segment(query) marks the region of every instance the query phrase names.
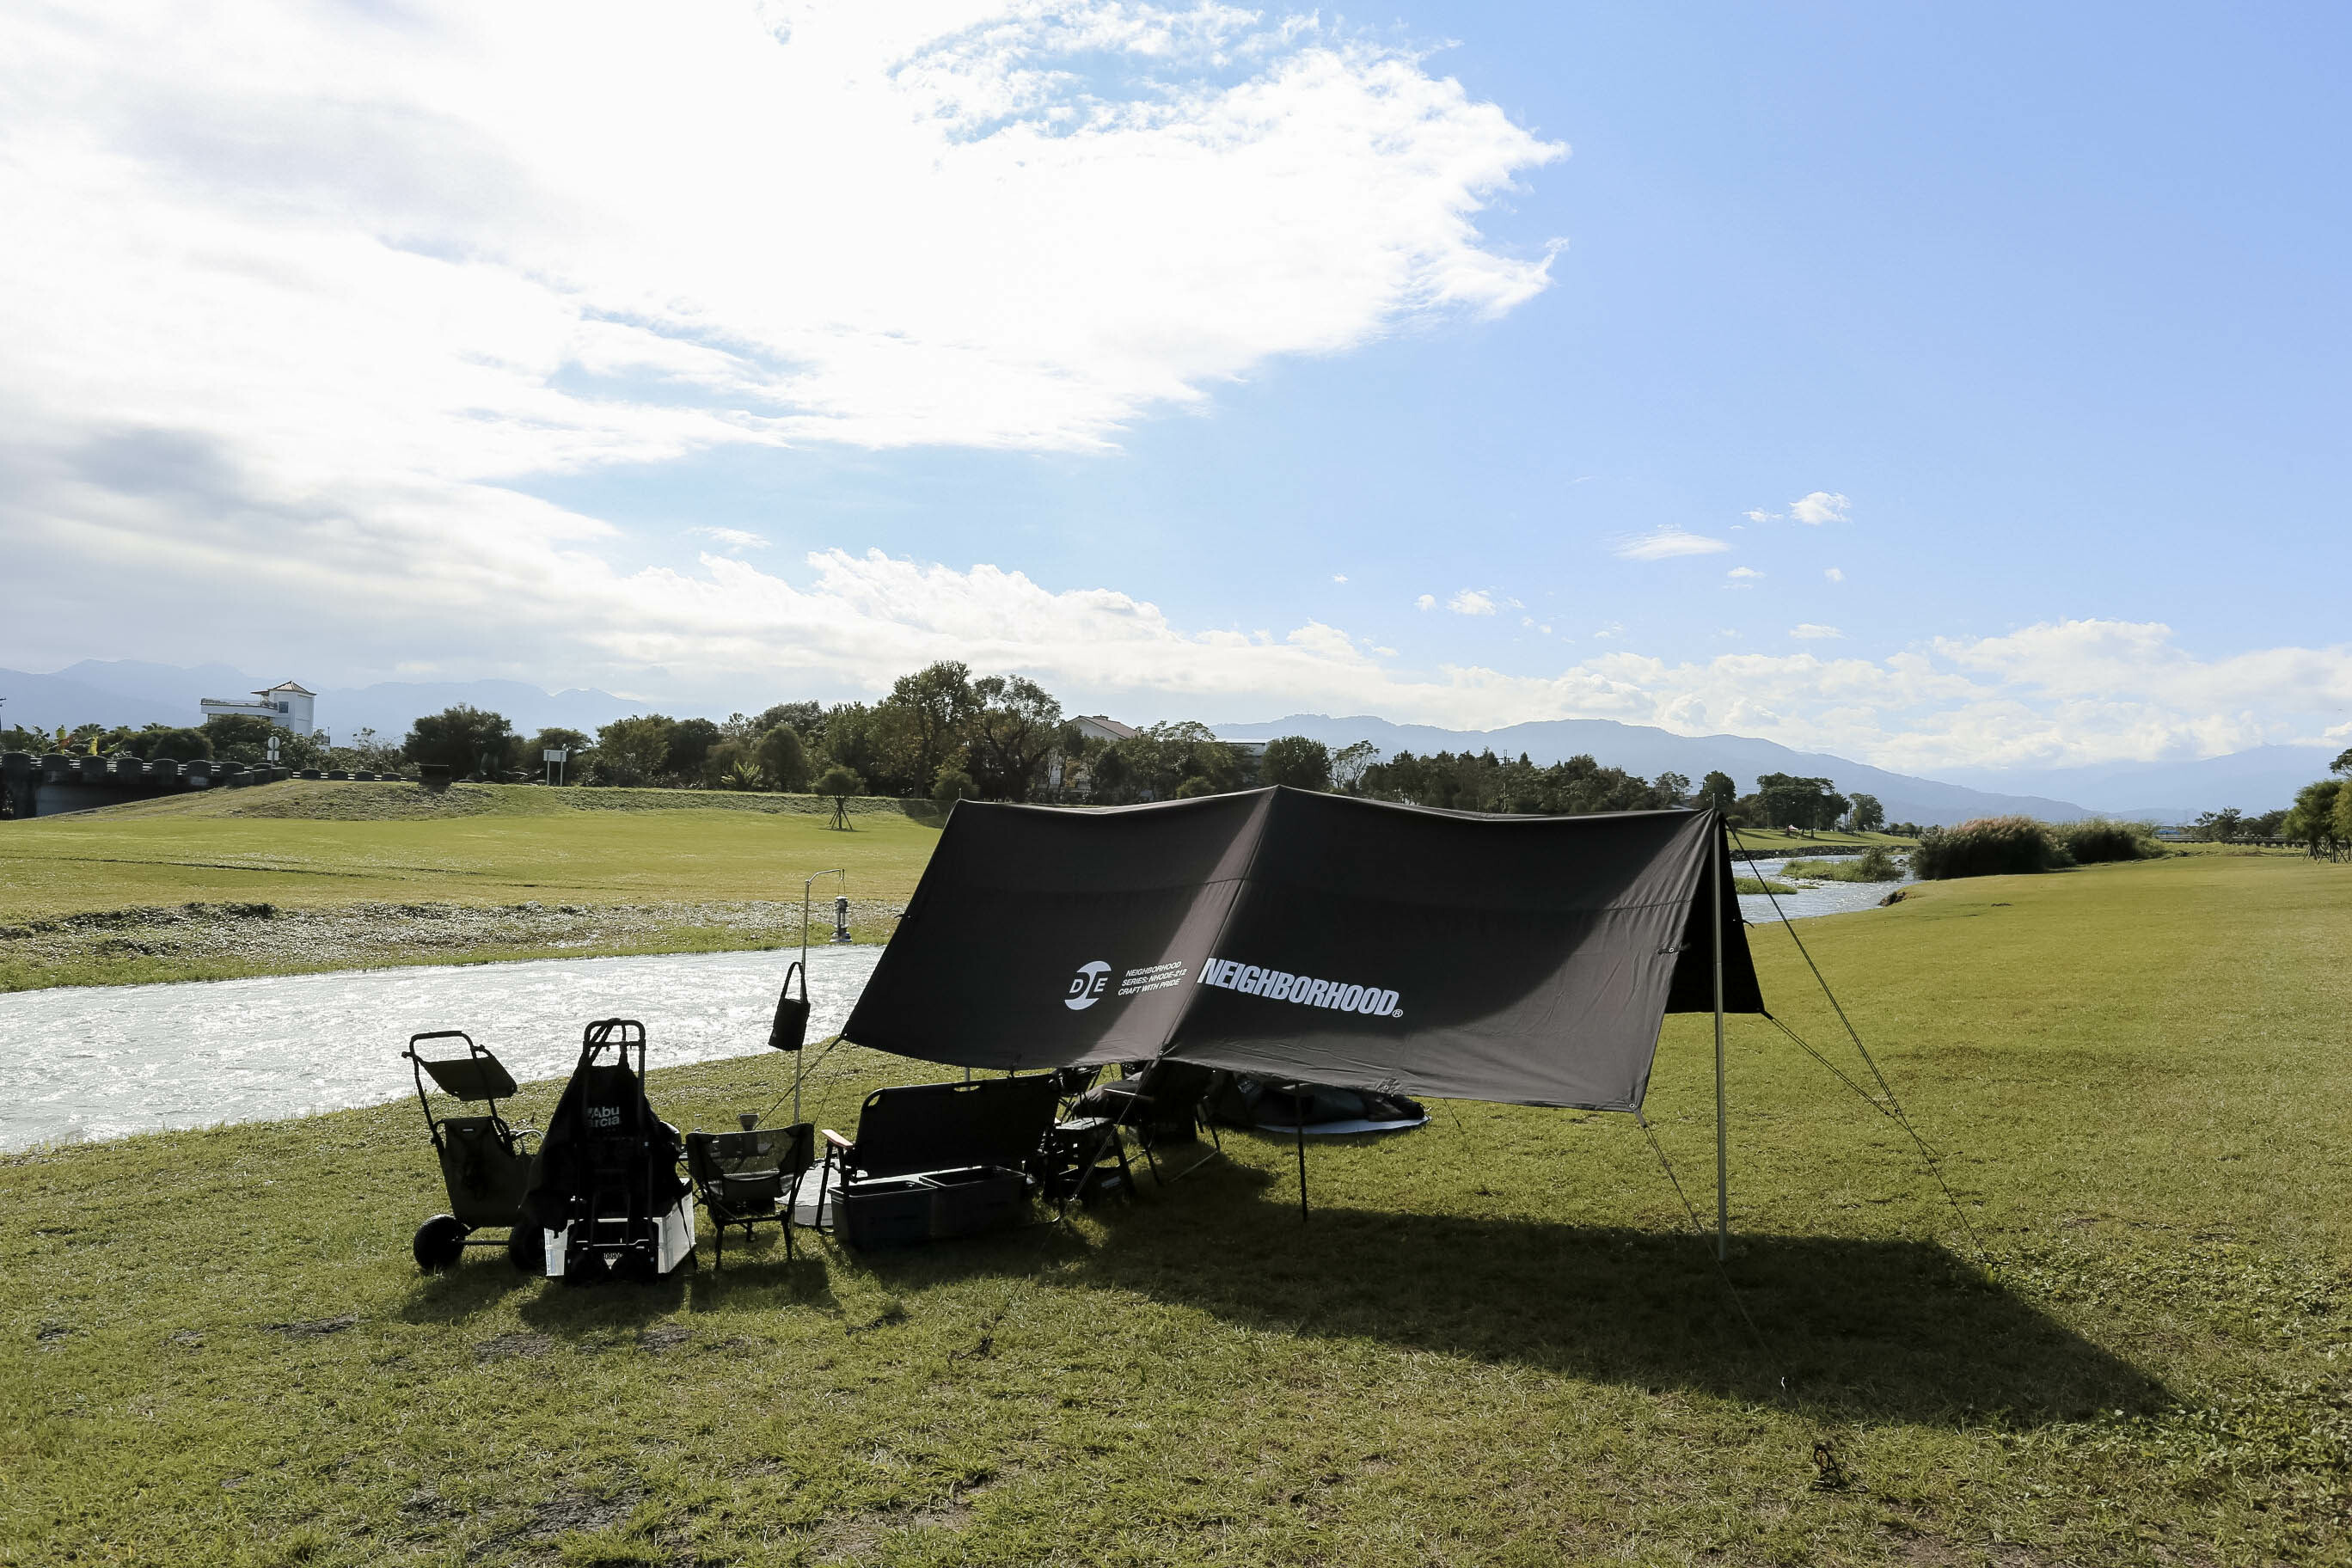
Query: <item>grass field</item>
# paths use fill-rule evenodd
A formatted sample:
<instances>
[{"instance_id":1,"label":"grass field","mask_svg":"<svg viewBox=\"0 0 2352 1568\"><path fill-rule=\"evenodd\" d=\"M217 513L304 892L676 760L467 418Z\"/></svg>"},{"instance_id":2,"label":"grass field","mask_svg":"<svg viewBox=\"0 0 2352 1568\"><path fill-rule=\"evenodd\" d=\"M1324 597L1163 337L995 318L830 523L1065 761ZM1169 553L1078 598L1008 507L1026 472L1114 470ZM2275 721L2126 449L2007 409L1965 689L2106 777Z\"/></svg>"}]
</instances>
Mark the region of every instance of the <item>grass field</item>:
<instances>
[{"instance_id":1,"label":"grass field","mask_svg":"<svg viewBox=\"0 0 2352 1568\"><path fill-rule=\"evenodd\" d=\"M1286 1142L1228 1135L1225 1159L1151 1199L1051 1229L894 1256L760 1250L659 1287L572 1291L520 1279L488 1254L445 1279L415 1276L406 1237L441 1201L413 1106L47 1152L0 1161L0 1562L1087 1564L2275 1563L2352 1557L2352 1321L2344 1292L2352 1187L2346 1044L2352 869L2275 858L2204 856L1921 888L1901 905L1801 928L1946 1162L1990 1270L1899 1133L1757 1020L1734 1020L1730 1053L1737 1282L1750 1337L1638 1128L1627 1118L1454 1103L1410 1137L1310 1151L1315 1216L1301 1224ZM1670 1021L1647 1110L1695 1203L1709 1201L1711 1072L1703 1018ZM656 1073L656 1103L684 1127L773 1103L783 1072L772 1057ZM1769 999L1825 1048L1835 1028L1783 932L1756 933ZM921 1069L843 1048L818 1073L821 1121L845 1127L865 1088ZM1847 1484L1821 1487L1814 1445L1828 1443Z\"/></svg>"},{"instance_id":2,"label":"grass field","mask_svg":"<svg viewBox=\"0 0 2352 1568\"><path fill-rule=\"evenodd\" d=\"M937 838L940 817L925 807L913 816L896 801L858 800L851 831L835 831L811 797L671 791L582 790L459 784L438 795L408 785L293 781L0 826L0 991L51 984L204 979L398 961L440 963L757 946L781 940L778 909L764 937L709 906L791 902L795 916L804 877L824 868L845 867L861 911L909 895ZM416 940L361 945L310 941L294 931L259 942L189 940L190 924L217 935L223 921L186 919L186 905L256 905L313 915L359 910L381 922L425 906L510 913L511 919L460 921L467 935L457 945ZM573 906L577 928L554 932L531 907ZM878 916L856 929L862 939L886 940L889 928ZM615 907L635 911L625 921L593 918Z\"/></svg>"}]
</instances>

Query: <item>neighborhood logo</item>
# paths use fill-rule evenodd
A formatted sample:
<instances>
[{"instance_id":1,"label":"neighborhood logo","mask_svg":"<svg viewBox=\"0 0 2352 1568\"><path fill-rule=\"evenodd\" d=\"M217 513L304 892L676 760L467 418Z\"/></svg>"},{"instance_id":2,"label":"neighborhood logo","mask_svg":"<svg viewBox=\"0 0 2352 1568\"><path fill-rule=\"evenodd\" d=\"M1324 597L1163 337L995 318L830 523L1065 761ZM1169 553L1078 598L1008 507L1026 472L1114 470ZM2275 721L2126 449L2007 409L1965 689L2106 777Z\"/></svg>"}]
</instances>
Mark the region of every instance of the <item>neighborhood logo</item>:
<instances>
[{"instance_id":1,"label":"neighborhood logo","mask_svg":"<svg viewBox=\"0 0 2352 1568\"><path fill-rule=\"evenodd\" d=\"M1398 991L1315 978L1213 957L1205 963L1198 978L1200 984L1275 1000L1373 1016L1403 1017Z\"/></svg>"},{"instance_id":2,"label":"neighborhood logo","mask_svg":"<svg viewBox=\"0 0 2352 1568\"><path fill-rule=\"evenodd\" d=\"M1105 961L1092 961L1080 966L1070 983L1069 991L1064 999L1066 1006L1074 1011L1087 1009L1100 999L1108 984L1112 967Z\"/></svg>"}]
</instances>

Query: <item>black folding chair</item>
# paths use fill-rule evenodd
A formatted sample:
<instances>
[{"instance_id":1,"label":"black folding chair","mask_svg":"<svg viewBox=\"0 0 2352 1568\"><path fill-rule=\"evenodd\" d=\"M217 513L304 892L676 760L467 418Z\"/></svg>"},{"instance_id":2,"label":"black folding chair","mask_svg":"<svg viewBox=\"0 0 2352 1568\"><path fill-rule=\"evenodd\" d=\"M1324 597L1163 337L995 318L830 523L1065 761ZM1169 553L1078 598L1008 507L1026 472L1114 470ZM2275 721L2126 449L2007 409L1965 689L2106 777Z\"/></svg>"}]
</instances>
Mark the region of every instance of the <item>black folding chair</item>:
<instances>
[{"instance_id":1,"label":"black folding chair","mask_svg":"<svg viewBox=\"0 0 2352 1568\"><path fill-rule=\"evenodd\" d=\"M724 1132L695 1131L685 1140L688 1172L715 1230L715 1268L722 1270L727 1227L740 1225L748 1243L757 1225L773 1223L782 1229L788 1263L794 1258L792 1232L794 1198L801 1177L815 1163L814 1125L803 1121L782 1128Z\"/></svg>"},{"instance_id":2,"label":"black folding chair","mask_svg":"<svg viewBox=\"0 0 2352 1568\"><path fill-rule=\"evenodd\" d=\"M1153 1059L1133 1077L1095 1087L1080 1098L1075 1108L1080 1116L1108 1117L1116 1129L1133 1132L1143 1150L1156 1181L1164 1185L1192 1173L1222 1152L1222 1142L1213 1119L1205 1114L1205 1100L1214 1079L1213 1069L1188 1062L1163 1058ZM1197 1144L1202 1128L1209 1131L1213 1147L1171 1176L1160 1171L1158 1155L1182 1144Z\"/></svg>"}]
</instances>

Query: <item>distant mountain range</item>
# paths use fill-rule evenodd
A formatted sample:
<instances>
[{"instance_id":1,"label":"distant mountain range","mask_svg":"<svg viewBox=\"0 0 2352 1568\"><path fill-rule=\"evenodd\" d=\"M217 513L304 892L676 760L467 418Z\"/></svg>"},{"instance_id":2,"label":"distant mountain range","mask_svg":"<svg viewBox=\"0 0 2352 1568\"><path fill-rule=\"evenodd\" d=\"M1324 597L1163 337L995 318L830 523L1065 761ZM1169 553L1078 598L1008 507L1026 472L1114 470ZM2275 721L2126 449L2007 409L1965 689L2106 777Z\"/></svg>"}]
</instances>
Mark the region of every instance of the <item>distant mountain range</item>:
<instances>
[{"instance_id":1,"label":"distant mountain range","mask_svg":"<svg viewBox=\"0 0 2352 1568\"><path fill-rule=\"evenodd\" d=\"M1263 723L1212 725L1220 737L1243 741L1298 734L1337 746L1365 739L1386 752L1493 751L1507 757L1525 753L1537 764L1549 764L1580 754L1645 777L1674 771L1696 782L1711 770L1731 774L1744 794L1759 775L1768 772L1831 778L1842 794L1867 793L1879 799L1890 821L1950 825L1977 816L2019 813L2051 821L2072 821L2096 814L2063 799L1996 793L1892 773L1828 754L1801 752L1769 741L1728 735L1688 737L1654 728L1603 720L1568 720L1529 722L1487 731L1450 731L1425 725L1403 725L1368 716L1339 718L1299 713Z\"/></svg>"},{"instance_id":2,"label":"distant mountain range","mask_svg":"<svg viewBox=\"0 0 2352 1568\"><path fill-rule=\"evenodd\" d=\"M2234 806L2252 814L2289 804L2297 788L2326 774L2331 747L2268 746L2195 762L2113 764L2063 770L1954 770L1943 780L1900 774L1825 753L1801 752L1771 742L1731 735L1691 736L1607 720L1554 720L1480 731L1396 723L1378 718L1297 714L1265 722L1213 725L1229 740L1301 734L1339 745L1367 739L1386 752L1487 749L1548 764L1580 753L1649 778L1671 770L1696 780L1709 771L1725 771L1748 790L1761 773L1830 777L1843 792L1875 795L1892 820L1951 824L1975 816L2015 812L2059 821L2097 815L2182 823L2205 811ZM139 662L87 660L48 675L0 669L0 721L46 729L85 722L194 724L204 697L241 697L287 678L287 671L260 676L217 664L189 668ZM653 710L649 704L590 688L551 693L522 681L482 680L468 682L389 682L319 691L317 721L341 742L363 727L396 741L416 717L463 702L501 712L525 733L551 725L584 730Z\"/></svg>"},{"instance_id":3,"label":"distant mountain range","mask_svg":"<svg viewBox=\"0 0 2352 1568\"><path fill-rule=\"evenodd\" d=\"M182 668L136 662L87 660L47 676L0 669L0 722L50 730L81 723L195 725L203 721L197 703L203 697L241 698L289 677L282 673L263 678L223 665ZM653 710L649 705L592 689L551 693L527 683L500 680L424 683L383 682L362 688L320 689L315 708L317 722L339 742L347 742L360 728L373 729L381 738L395 742L406 733L415 718L461 703L501 712L524 734L557 725L593 732L600 724Z\"/></svg>"}]
</instances>

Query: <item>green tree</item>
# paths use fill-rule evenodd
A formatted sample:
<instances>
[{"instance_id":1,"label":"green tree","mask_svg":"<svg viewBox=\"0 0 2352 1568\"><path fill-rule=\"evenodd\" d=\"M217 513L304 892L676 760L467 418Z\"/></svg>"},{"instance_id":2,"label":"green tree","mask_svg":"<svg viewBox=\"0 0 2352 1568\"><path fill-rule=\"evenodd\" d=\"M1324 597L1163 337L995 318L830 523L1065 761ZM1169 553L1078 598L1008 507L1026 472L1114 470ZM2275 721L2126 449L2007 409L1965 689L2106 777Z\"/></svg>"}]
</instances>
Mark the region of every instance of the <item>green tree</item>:
<instances>
[{"instance_id":1,"label":"green tree","mask_svg":"<svg viewBox=\"0 0 2352 1568\"><path fill-rule=\"evenodd\" d=\"M1700 809L1711 809L1728 814L1738 798L1736 784L1729 775L1719 771L1711 771L1706 774L1700 784L1696 803Z\"/></svg>"},{"instance_id":2,"label":"green tree","mask_svg":"<svg viewBox=\"0 0 2352 1568\"><path fill-rule=\"evenodd\" d=\"M1154 724L1135 736L1117 741L1094 764L1097 794L1117 800L1183 798L1228 791L1239 784L1239 757L1204 725L1189 721Z\"/></svg>"},{"instance_id":3,"label":"green tree","mask_svg":"<svg viewBox=\"0 0 2352 1568\"><path fill-rule=\"evenodd\" d=\"M1371 742L1360 740L1350 743L1331 755L1330 771L1333 788L1340 793L1354 795L1359 793L1365 772L1381 760L1380 750Z\"/></svg>"},{"instance_id":4,"label":"green tree","mask_svg":"<svg viewBox=\"0 0 2352 1568\"><path fill-rule=\"evenodd\" d=\"M211 739L199 729L162 727L149 730L139 736L132 751L134 754L148 760L171 760L180 762L213 758L215 754Z\"/></svg>"},{"instance_id":5,"label":"green tree","mask_svg":"<svg viewBox=\"0 0 2352 1568\"><path fill-rule=\"evenodd\" d=\"M598 729L594 771L596 783L622 787L643 786L658 782L668 766L673 721L658 713L621 719Z\"/></svg>"},{"instance_id":6,"label":"green tree","mask_svg":"<svg viewBox=\"0 0 2352 1568\"><path fill-rule=\"evenodd\" d=\"M2192 836L2201 841L2222 843L2230 842L2239 836L2242 814L2238 808L2225 808L2219 811L2210 811L2200 814L2190 829Z\"/></svg>"},{"instance_id":7,"label":"green tree","mask_svg":"<svg viewBox=\"0 0 2352 1568\"><path fill-rule=\"evenodd\" d=\"M1667 770L1652 782L1652 790L1661 803L1663 808L1679 807L1685 805L1688 798L1691 786L1688 777Z\"/></svg>"},{"instance_id":8,"label":"green tree","mask_svg":"<svg viewBox=\"0 0 2352 1568\"><path fill-rule=\"evenodd\" d=\"M1857 793L1852 796L1852 826L1856 832L1883 832L1885 819L1882 804L1874 796L1866 794Z\"/></svg>"},{"instance_id":9,"label":"green tree","mask_svg":"<svg viewBox=\"0 0 2352 1568\"><path fill-rule=\"evenodd\" d=\"M518 740L508 719L499 713L459 704L436 714L417 718L402 745L403 755L418 763L440 763L449 767L453 777L498 777L510 765L510 753Z\"/></svg>"},{"instance_id":10,"label":"green tree","mask_svg":"<svg viewBox=\"0 0 2352 1568\"><path fill-rule=\"evenodd\" d=\"M772 788L787 793L800 793L809 788L811 763L801 734L791 723L780 722L768 729L757 743L756 758Z\"/></svg>"},{"instance_id":11,"label":"green tree","mask_svg":"<svg viewBox=\"0 0 2352 1568\"><path fill-rule=\"evenodd\" d=\"M666 771L682 783L702 783L711 753L722 736L721 726L709 719L692 718L672 723L665 763Z\"/></svg>"},{"instance_id":12,"label":"green tree","mask_svg":"<svg viewBox=\"0 0 2352 1568\"><path fill-rule=\"evenodd\" d=\"M970 689L977 705L967 722L969 768L978 794L988 799L1022 800L1029 798L1041 784L1062 737L1062 710L1060 702L1035 682L1021 676L990 676L972 682Z\"/></svg>"},{"instance_id":13,"label":"green tree","mask_svg":"<svg viewBox=\"0 0 2352 1568\"><path fill-rule=\"evenodd\" d=\"M2336 816L2340 798L2346 793L2346 780L2332 778L2310 784L2300 790L2279 828L2279 835L2305 844L2314 855L2331 850L2345 837L2337 832Z\"/></svg>"},{"instance_id":14,"label":"green tree","mask_svg":"<svg viewBox=\"0 0 2352 1568\"><path fill-rule=\"evenodd\" d=\"M1324 742L1301 736L1284 736L1268 741L1260 763L1259 775L1261 784L1316 791L1328 791L1332 784L1332 757Z\"/></svg>"},{"instance_id":15,"label":"green tree","mask_svg":"<svg viewBox=\"0 0 2352 1568\"><path fill-rule=\"evenodd\" d=\"M825 721L824 710L814 700L772 704L753 720L753 727L762 735L779 725L789 726L800 736L805 748L823 735Z\"/></svg>"},{"instance_id":16,"label":"green tree","mask_svg":"<svg viewBox=\"0 0 2352 1568\"><path fill-rule=\"evenodd\" d=\"M2340 774L2352 774L2352 748L2348 748L2337 755L2330 764L2329 772Z\"/></svg>"},{"instance_id":17,"label":"green tree","mask_svg":"<svg viewBox=\"0 0 2352 1568\"><path fill-rule=\"evenodd\" d=\"M1757 791L1766 826L1815 830L1833 824L1847 806L1843 797L1836 795L1830 779L1796 776L1775 773L1759 776Z\"/></svg>"},{"instance_id":18,"label":"green tree","mask_svg":"<svg viewBox=\"0 0 2352 1568\"><path fill-rule=\"evenodd\" d=\"M2347 780L2336 792L2331 809L2331 837L2333 846L2339 851L2346 847L2352 846L2352 780Z\"/></svg>"},{"instance_id":19,"label":"green tree","mask_svg":"<svg viewBox=\"0 0 2352 1568\"><path fill-rule=\"evenodd\" d=\"M862 790L863 781L874 779L885 771L877 730L881 728L877 710L860 702L836 704L826 711L821 752L811 763L823 775L822 763L836 763L860 776Z\"/></svg>"},{"instance_id":20,"label":"green tree","mask_svg":"<svg viewBox=\"0 0 2352 1568\"><path fill-rule=\"evenodd\" d=\"M246 713L209 716L203 728L215 759L249 765L260 765L268 760L270 739L290 733L257 716Z\"/></svg>"},{"instance_id":21,"label":"green tree","mask_svg":"<svg viewBox=\"0 0 2352 1568\"><path fill-rule=\"evenodd\" d=\"M950 763L941 767L935 779L930 794L933 800L943 806L950 805L956 801L973 797L977 793L977 785L969 773Z\"/></svg>"},{"instance_id":22,"label":"green tree","mask_svg":"<svg viewBox=\"0 0 2352 1568\"><path fill-rule=\"evenodd\" d=\"M968 667L960 661L942 660L895 681L890 696L877 706L877 746L887 773L902 786L894 793L917 793L905 785L914 784L925 792L941 766L955 759L967 744L967 727L979 711L980 699L973 689Z\"/></svg>"}]
</instances>

